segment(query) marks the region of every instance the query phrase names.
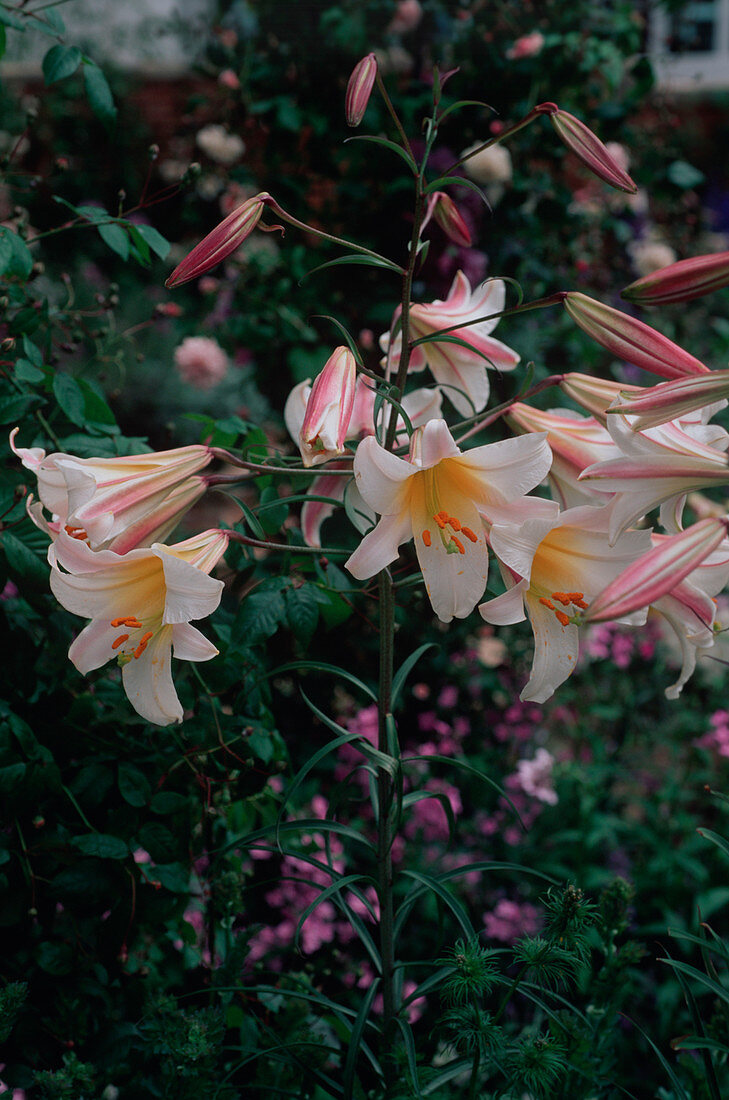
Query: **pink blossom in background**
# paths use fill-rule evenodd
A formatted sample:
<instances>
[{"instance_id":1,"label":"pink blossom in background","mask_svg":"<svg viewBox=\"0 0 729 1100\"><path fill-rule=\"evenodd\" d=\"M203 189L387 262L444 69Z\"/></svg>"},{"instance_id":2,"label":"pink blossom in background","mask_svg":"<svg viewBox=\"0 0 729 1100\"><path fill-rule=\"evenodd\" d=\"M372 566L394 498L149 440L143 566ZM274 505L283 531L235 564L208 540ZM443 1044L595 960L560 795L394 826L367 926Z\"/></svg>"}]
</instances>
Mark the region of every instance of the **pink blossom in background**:
<instances>
[{"instance_id":1,"label":"pink blossom in background","mask_svg":"<svg viewBox=\"0 0 729 1100\"><path fill-rule=\"evenodd\" d=\"M226 375L229 363L227 355L215 340L207 337L187 337L174 351L174 361L178 372L184 381L200 390L211 389L220 383Z\"/></svg>"},{"instance_id":2,"label":"pink blossom in background","mask_svg":"<svg viewBox=\"0 0 729 1100\"><path fill-rule=\"evenodd\" d=\"M415 29L422 19L422 8L419 0L398 0L394 17L391 21L387 29L389 33L396 34L402 34L407 33Z\"/></svg>"},{"instance_id":3,"label":"pink blossom in background","mask_svg":"<svg viewBox=\"0 0 729 1100\"><path fill-rule=\"evenodd\" d=\"M549 805L555 805L558 801L558 797L552 785L552 771L554 763L554 757L543 747L537 749L535 756L532 760L522 759L517 762L517 772L513 778L524 793L528 794Z\"/></svg>"},{"instance_id":4,"label":"pink blossom in background","mask_svg":"<svg viewBox=\"0 0 729 1100\"><path fill-rule=\"evenodd\" d=\"M540 725L542 718L541 708L527 701L524 702L517 700L508 707L493 724L493 732L496 739L501 742L517 742L530 740L534 735L536 728Z\"/></svg>"},{"instance_id":5,"label":"pink blossom in background","mask_svg":"<svg viewBox=\"0 0 729 1100\"><path fill-rule=\"evenodd\" d=\"M506 943L511 943L522 936L534 936L540 928L540 918L538 910L533 906L527 903L519 903L506 899L501 899L491 913L484 914L484 924L487 936Z\"/></svg>"},{"instance_id":6,"label":"pink blossom in background","mask_svg":"<svg viewBox=\"0 0 729 1100\"><path fill-rule=\"evenodd\" d=\"M511 60L517 60L536 56L542 51L544 44L544 37L539 31L534 31L517 39L511 47L507 50L505 56Z\"/></svg>"},{"instance_id":7,"label":"pink blossom in background","mask_svg":"<svg viewBox=\"0 0 729 1100\"><path fill-rule=\"evenodd\" d=\"M231 90L236 90L240 88L240 81L236 73L231 68L221 71L218 77L218 82L221 86Z\"/></svg>"},{"instance_id":8,"label":"pink blossom in background","mask_svg":"<svg viewBox=\"0 0 729 1100\"><path fill-rule=\"evenodd\" d=\"M7 580L0 594L0 600L14 599L19 595L19 591L16 585L11 580Z\"/></svg>"},{"instance_id":9,"label":"pink blossom in background","mask_svg":"<svg viewBox=\"0 0 729 1100\"><path fill-rule=\"evenodd\" d=\"M694 741L695 746L716 750L721 757L729 757L729 711L720 709L711 716L710 721L711 729L700 738Z\"/></svg>"}]
</instances>

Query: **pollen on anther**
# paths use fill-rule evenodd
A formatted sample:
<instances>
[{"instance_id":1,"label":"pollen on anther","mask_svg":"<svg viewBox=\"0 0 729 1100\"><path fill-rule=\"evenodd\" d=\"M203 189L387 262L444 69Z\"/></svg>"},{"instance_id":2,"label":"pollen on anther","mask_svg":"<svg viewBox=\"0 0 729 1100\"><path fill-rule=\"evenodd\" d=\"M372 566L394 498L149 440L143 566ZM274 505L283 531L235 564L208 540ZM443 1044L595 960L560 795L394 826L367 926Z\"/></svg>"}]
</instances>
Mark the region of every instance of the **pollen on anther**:
<instances>
[{"instance_id":1,"label":"pollen on anther","mask_svg":"<svg viewBox=\"0 0 729 1100\"><path fill-rule=\"evenodd\" d=\"M559 610L555 610L555 615L558 620L563 627L565 627L569 624L570 620L568 616L563 612Z\"/></svg>"},{"instance_id":2,"label":"pollen on anther","mask_svg":"<svg viewBox=\"0 0 729 1100\"><path fill-rule=\"evenodd\" d=\"M442 518L440 514L434 514L433 519L440 529L442 530L445 528L446 524Z\"/></svg>"},{"instance_id":3,"label":"pollen on anther","mask_svg":"<svg viewBox=\"0 0 729 1100\"><path fill-rule=\"evenodd\" d=\"M449 513L445 510L440 510L437 514L446 524L449 519Z\"/></svg>"},{"instance_id":4,"label":"pollen on anther","mask_svg":"<svg viewBox=\"0 0 729 1100\"><path fill-rule=\"evenodd\" d=\"M424 529L422 533L422 538L424 543L426 547L430 547L432 543L431 533L428 529Z\"/></svg>"},{"instance_id":5,"label":"pollen on anther","mask_svg":"<svg viewBox=\"0 0 729 1100\"><path fill-rule=\"evenodd\" d=\"M463 544L460 539L453 535L450 540L456 545L457 549L460 554L465 554L465 549Z\"/></svg>"},{"instance_id":6,"label":"pollen on anther","mask_svg":"<svg viewBox=\"0 0 729 1100\"><path fill-rule=\"evenodd\" d=\"M569 595L563 592L552 592L552 598L558 601L564 606L569 606L572 601Z\"/></svg>"},{"instance_id":7,"label":"pollen on anther","mask_svg":"<svg viewBox=\"0 0 729 1100\"><path fill-rule=\"evenodd\" d=\"M454 516L450 516L447 521L449 526L456 532L460 532L462 528L460 521Z\"/></svg>"},{"instance_id":8,"label":"pollen on anther","mask_svg":"<svg viewBox=\"0 0 729 1100\"><path fill-rule=\"evenodd\" d=\"M474 543L478 541L478 537L473 530L468 527L461 527L461 533L469 540Z\"/></svg>"},{"instance_id":9,"label":"pollen on anther","mask_svg":"<svg viewBox=\"0 0 729 1100\"><path fill-rule=\"evenodd\" d=\"M579 608L585 610L587 609L589 605L584 599L580 598L576 598L572 600L573 604Z\"/></svg>"},{"instance_id":10,"label":"pollen on anther","mask_svg":"<svg viewBox=\"0 0 729 1100\"><path fill-rule=\"evenodd\" d=\"M129 634L120 634L112 643L112 649L116 649L125 642L129 639Z\"/></svg>"},{"instance_id":11,"label":"pollen on anther","mask_svg":"<svg viewBox=\"0 0 729 1100\"><path fill-rule=\"evenodd\" d=\"M539 598L539 602L553 612L555 610L554 605L551 600L545 597Z\"/></svg>"},{"instance_id":12,"label":"pollen on anther","mask_svg":"<svg viewBox=\"0 0 729 1100\"><path fill-rule=\"evenodd\" d=\"M142 654L146 648L149 641L153 635L153 632L149 631L143 635L133 655L135 659L138 659Z\"/></svg>"}]
</instances>

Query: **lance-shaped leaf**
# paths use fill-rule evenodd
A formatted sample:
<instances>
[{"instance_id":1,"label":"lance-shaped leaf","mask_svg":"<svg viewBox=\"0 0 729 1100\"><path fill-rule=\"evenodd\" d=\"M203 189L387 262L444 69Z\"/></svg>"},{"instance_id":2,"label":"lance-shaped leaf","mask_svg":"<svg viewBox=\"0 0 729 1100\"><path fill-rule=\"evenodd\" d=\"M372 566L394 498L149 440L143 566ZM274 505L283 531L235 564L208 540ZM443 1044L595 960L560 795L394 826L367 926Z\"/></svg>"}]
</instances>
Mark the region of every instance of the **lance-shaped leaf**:
<instances>
[{"instance_id":1,"label":"lance-shaped leaf","mask_svg":"<svg viewBox=\"0 0 729 1100\"><path fill-rule=\"evenodd\" d=\"M663 335L643 322L578 292L568 292L564 299L565 308L572 319L590 336L618 358L667 379L672 379L708 372L708 367Z\"/></svg>"},{"instance_id":2,"label":"lance-shaped leaf","mask_svg":"<svg viewBox=\"0 0 729 1100\"><path fill-rule=\"evenodd\" d=\"M619 165L599 138L582 122L570 113L557 108L556 110L543 112L548 113L553 127L562 141L580 160L591 172L618 190L633 194L637 193L637 186L631 178Z\"/></svg>"},{"instance_id":3,"label":"lance-shaped leaf","mask_svg":"<svg viewBox=\"0 0 729 1100\"><path fill-rule=\"evenodd\" d=\"M235 251L257 226L270 196L265 191L247 200L233 211L187 255L164 283L169 288L177 286L205 273Z\"/></svg>"},{"instance_id":4,"label":"lance-shaped leaf","mask_svg":"<svg viewBox=\"0 0 729 1100\"><path fill-rule=\"evenodd\" d=\"M723 541L729 528L727 517L704 519L676 535L669 537L630 566L591 602L583 617L585 622L597 622L618 619L653 603L670 592L707 558Z\"/></svg>"},{"instance_id":5,"label":"lance-shaped leaf","mask_svg":"<svg viewBox=\"0 0 729 1100\"><path fill-rule=\"evenodd\" d=\"M671 421L718 402L725 402L729 395L729 369L664 382L636 393L621 391L620 396L610 407L609 412L629 414L637 417L630 426L637 432Z\"/></svg>"},{"instance_id":6,"label":"lance-shaped leaf","mask_svg":"<svg viewBox=\"0 0 729 1100\"><path fill-rule=\"evenodd\" d=\"M636 281L623 290L621 296L627 300L642 305L659 305L683 302L702 296L729 284L729 251L694 257L676 262L653 272Z\"/></svg>"}]
</instances>

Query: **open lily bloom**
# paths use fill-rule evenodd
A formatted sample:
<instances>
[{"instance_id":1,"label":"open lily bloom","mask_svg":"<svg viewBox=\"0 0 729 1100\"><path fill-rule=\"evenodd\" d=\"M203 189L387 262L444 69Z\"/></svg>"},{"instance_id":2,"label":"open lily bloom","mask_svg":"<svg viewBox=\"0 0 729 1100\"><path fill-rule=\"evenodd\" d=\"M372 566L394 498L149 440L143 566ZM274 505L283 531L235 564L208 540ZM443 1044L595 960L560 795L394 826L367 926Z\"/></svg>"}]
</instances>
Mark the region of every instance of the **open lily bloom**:
<instances>
[{"instance_id":1,"label":"open lily bloom","mask_svg":"<svg viewBox=\"0 0 729 1100\"><path fill-rule=\"evenodd\" d=\"M606 503L611 498L609 493L600 491L579 480L579 476L586 467L595 463L620 456L621 452L604 426L595 417L586 417L564 409L543 411L515 401L505 418L516 431L546 432L553 459L548 481L553 485L563 507L571 507L588 503L598 505Z\"/></svg>"},{"instance_id":2,"label":"open lily bloom","mask_svg":"<svg viewBox=\"0 0 729 1100\"><path fill-rule=\"evenodd\" d=\"M171 677L171 655L183 660L204 661L216 656L217 648L190 622L211 614L219 604L224 583L208 576L226 549L228 537L224 531L211 530L174 545L134 549L122 557L109 550L93 551L85 542L74 539L63 530L49 549L52 591L63 607L74 613L92 620L71 645L68 656L83 675L116 658L122 667L123 687L134 709L148 721L161 726L182 720L183 712Z\"/></svg>"},{"instance_id":3,"label":"open lily bloom","mask_svg":"<svg viewBox=\"0 0 729 1100\"><path fill-rule=\"evenodd\" d=\"M427 365L457 411L466 418L486 407L490 391L486 367L510 372L519 362L521 357L514 350L490 336L497 324L505 305L505 283L499 279L489 279L473 290L463 272L458 271L445 301L437 300L429 304L411 303L409 317L411 340L419 339L446 328L452 329L444 337L456 337L467 346L446 339L430 341L413 348L409 362L409 371L420 371ZM397 335L391 345L389 334L384 334L379 341L390 363L396 362L400 354L401 338ZM480 317L491 317L478 323L469 324Z\"/></svg>"},{"instance_id":4,"label":"open lily bloom","mask_svg":"<svg viewBox=\"0 0 729 1100\"><path fill-rule=\"evenodd\" d=\"M433 609L442 622L467 616L484 593L488 569L488 550L480 514L520 498L541 481L549 469L551 453L543 435L528 435L478 447L464 453L456 445L445 421L436 418L417 430L412 437L408 461L386 451L372 436L359 445L354 465L356 484L364 501L382 517L344 565L357 579L368 579L397 559L400 545L414 538L417 556Z\"/></svg>"},{"instance_id":5,"label":"open lily bloom","mask_svg":"<svg viewBox=\"0 0 729 1100\"><path fill-rule=\"evenodd\" d=\"M121 457L85 459L62 453L47 454L40 448L19 448L15 446L16 428L10 436L11 447L27 469L37 476L40 502L73 537L89 541L92 548L111 547L119 554L145 541L152 541L166 537L187 510L206 490L204 478L191 477L212 461L213 456L208 447L195 445L161 452Z\"/></svg>"},{"instance_id":6,"label":"open lily bloom","mask_svg":"<svg viewBox=\"0 0 729 1100\"><path fill-rule=\"evenodd\" d=\"M320 526L333 512L336 506L335 501L344 502L349 516L357 530L363 533L375 522L375 515L362 498L354 482L336 474L332 475L324 471L321 476L314 479L308 490L311 500L305 502L302 508L301 525L305 542L312 547L321 546ZM348 439L361 439L374 433L374 415L375 391L358 377L352 416L349 423ZM441 415L441 395L437 388L420 388L403 397L401 404L413 427L420 426ZM285 420L293 439L298 439L298 425L306 405L308 383L300 383L290 394L286 405ZM398 433L395 441L399 445L407 441L406 427L402 417L398 417ZM328 470L347 468L347 463L333 463ZM332 502L312 499L315 497L328 497ZM380 419L390 407L384 403Z\"/></svg>"},{"instance_id":7,"label":"open lily bloom","mask_svg":"<svg viewBox=\"0 0 729 1100\"><path fill-rule=\"evenodd\" d=\"M619 413L610 413L607 420L608 430L623 456L588 466L580 476L580 481L587 481L593 488L616 493L611 512L610 538L613 542L621 531L659 505L661 522L667 530L679 531L685 495L694 490L714 485L729 484L729 460L726 451L729 446L729 434L718 425L674 421L640 432L633 429L633 418Z\"/></svg>"},{"instance_id":8,"label":"open lily bloom","mask_svg":"<svg viewBox=\"0 0 729 1100\"><path fill-rule=\"evenodd\" d=\"M600 508L582 506L548 516L543 515L544 502L540 502L539 514L518 524L493 524L489 536L492 549L499 562L507 589L505 593L480 605L479 612L486 621L495 625L513 624L529 617L535 640L533 664L530 677L519 698L539 703L545 702L574 670L579 652L579 631L575 614L588 607L589 601L628 566L650 548L650 533L646 531L627 532L611 547L608 541L610 505Z\"/></svg>"}]
</instances>

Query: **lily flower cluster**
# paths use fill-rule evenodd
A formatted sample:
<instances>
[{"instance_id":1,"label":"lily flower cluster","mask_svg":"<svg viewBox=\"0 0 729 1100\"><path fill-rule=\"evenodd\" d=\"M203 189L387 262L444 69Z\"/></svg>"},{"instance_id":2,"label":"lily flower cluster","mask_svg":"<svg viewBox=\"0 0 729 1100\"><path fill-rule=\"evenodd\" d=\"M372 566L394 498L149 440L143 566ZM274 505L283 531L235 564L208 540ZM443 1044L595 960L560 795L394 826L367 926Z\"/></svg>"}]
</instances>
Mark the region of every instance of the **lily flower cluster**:
<instances>
[{"instance_id":1,"label":"lily flower cluster","mask_svg":"<svg viewBox=\"0 0 729 1100\"><path fill-rule=\"evenodd\" d=\"M362 539L344 563L353 577L365 581L388 570L411 541L433 611L444 624L477 611L489 624L506 625L529 619L535 639L533 666L521 699L544 703L576 667L582 624L609 620L638 624L660 615L678 636L684 664L669 694L677 696L718 629L715 598L729 580L729 521L722 508L685 526L686 496L729 484L729 433L711 421L729 398L729 371L714 371L640 319L578 293L568 291L506 310L506 282L493 277L474 287L460 270L444 300L410 301L425 227L434 220L460 248L471 244L470 230L447 187L452 169L541 118L548 118L559 138L589 171L613 187L632 193L637 187L596 135L554 103L542 103L517 123L466 152L447 174L428 186L405 135L400 151L413 170L418 193L408 268L293 218L267 191L248 199L193 249L166 281L170 288L204 274L234 252L251 233L284 228L262 222L265 213L363 255L364 261L403 278L402 302L380 339L383 360L367 369L351 338L333 351L316 378L296 385L285 402L284 419L311 481L300 523L308 548L321 548L321 526L341 505ZM29 504L30 515L50 536L51 585L62 606L92 621L71 646L70 657L83 673L116 657L131 704L148 720L164 725L183 716L170 674L170 656L200 662L216 650L190 623L213 611L223 585L209 576L231 536L217 529L168 546L164 540L210 484L202 472L214 455L205 445L131 458L87 459L16 447L14 432L10 443L23 464L37 476L39 502ZM522 355L492 335L500 320L516 311L562 305L577 326L616 357L665 380L651 387L628 386L575 373L550 378L581 411L531 405L543 382L487 413L491 375L515 371ZM729 283L729 253L678 262L635 283L623 293L641 306L687 300ZM375 54L368 54L351 73L344 109L349 126L360 125L379 76ZM498 421L514 435L468 448L466 441ZM428 149L438 124L438 98L450 73L438 79ZM409 376L431 374L419 388L408 389ZM443 408L465 419L450 428Z\"/></svg>"},{"instance_id":2,"label":"lily flower cluster","mask_svg":"<svg viewBox=\"0 0 729 1100\"><path fill-rule=\"evenodd\" d=\"M199 473L215 457L206 446L190 446L164 452L109 458L82 459L62 452L48 455L41 449L16 446L17 428L10 437L11 447L24 466L37 476L39 501L28 500L28 512L33 521L50 536L51 589L63 608L91 621L70 646L69 658L83 675L115 659L121 668L124 689L137 714L159 726L182 721L183 711L171 677L171 657L196 662L210 660L219 651L191 622L208 616L219 604L224 583L209 576L228 546L227 532L212 529L178 543L163 542L207 488L206 478Z\"/></svg>"}]
</instances>

